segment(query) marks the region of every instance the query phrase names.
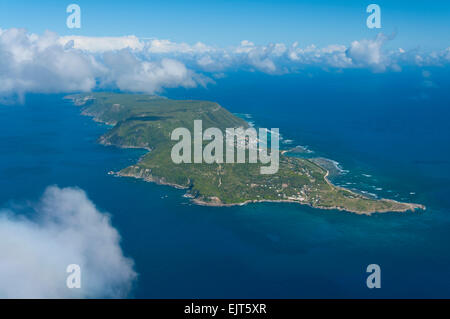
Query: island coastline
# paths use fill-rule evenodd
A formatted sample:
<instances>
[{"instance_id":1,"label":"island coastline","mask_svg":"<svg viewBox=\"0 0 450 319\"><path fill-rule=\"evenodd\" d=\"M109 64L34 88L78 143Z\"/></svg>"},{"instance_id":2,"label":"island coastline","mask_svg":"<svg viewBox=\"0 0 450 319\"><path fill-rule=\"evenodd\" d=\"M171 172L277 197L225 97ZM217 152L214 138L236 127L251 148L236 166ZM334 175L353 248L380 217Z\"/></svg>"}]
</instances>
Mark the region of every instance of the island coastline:
<instances>
[{"instance_id":1,"label":"island coastline","mask_svg":"<svg viewBox=\"0 0 450 319\"><path fill-rule=\"evenodd\" d=\"M294 203L308 206L320 209L345 211L363 215L370 215L374 213L399 212L414 211L419 209L426 210L425 206L420 204L399 202L391 199L376 199L387 203L391 203L392 207L388 208L367 210L359 209L358 210L336 205L330 206L322 206L316 203L314 205L309 202L305 202L301 200L289 198L271 199L250 199L239 202L232 202L224 203L218 196L212 196L206 197L190 193L191 190L189 186L183 185L168 181L165 177L150 175L148 168L145 172L138 166L142 160L153 149L145 143L134 145L119 143L113 143L104 135L98 138L98 142L106 146L114 146L122 148L145 149L147 153L142 155L135 165L128 168L128 170L122 170L118 172L111 172L111 174L120 177L130 177L143 180L147 182L152 182L161 185L165 185L179 189L187 190L184 196L190 199L193 204L204 206L221 207L242 206L254 203ZM321 168L325 173L322 177L329 186L337 190L341 190L353 195L357 198L368 198L365 196L354 192L344 187L334 185L328 178L330 173L328 169L316 162L311 160L312 159L303 159ZM68 96L64 99L69 99L77 106L81 107L85 106L87 102L95 100L95 97L89 95L87 96ZM118 121L107 121L102 119L102 117L95 113L82 110L81 115L92 117L94 121L106 124L110 126L117 126ZM281 150L281 155L286 154L290 150ZM114 104L113 107L120 106L120 104ZM138 173L129 172L134 170Z\"/></svg>"}]
</instances>

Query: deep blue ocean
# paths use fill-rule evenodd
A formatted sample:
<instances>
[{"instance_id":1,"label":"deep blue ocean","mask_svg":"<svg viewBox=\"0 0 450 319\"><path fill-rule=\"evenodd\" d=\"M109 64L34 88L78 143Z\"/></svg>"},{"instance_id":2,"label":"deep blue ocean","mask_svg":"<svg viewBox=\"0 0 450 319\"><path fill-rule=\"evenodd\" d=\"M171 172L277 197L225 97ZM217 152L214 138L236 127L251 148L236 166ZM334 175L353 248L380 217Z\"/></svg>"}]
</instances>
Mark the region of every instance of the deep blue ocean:
<instances>
[{"instance_id":1,"label":"deep blue ocean","mask_svg":"<svg viewBox=\"0 0 450 319\"><path fill-rule=\"evenodd\" d=\"M284 146L306 145L316 155L337 161L342 171L331 179L336 183L382 197L425 204L428 210L414 213L390 213L365 216L342 212L321 210L295 204L262 203L239 207L213 208L192 205L180 190L126 178L117 178L106 174L132 164L145 152L138 150L127 150L99 145L95 140L109 128L80 115L79 108L62 99L63 95L27 95L23 104L0 105L0 206L38 200L48 185L81 187L100 210L111 213L113 226L121 233L124 254L134 259L139 276L130 297L141 298L376 298L407 298L450 297L450 76L447 68L429 68L431 75L425 83L420 69L405 69L401 72L377 74L359 70L346 70L342 73L310 69L297 74L275 76L252 72L228 74L206 88L168 90L163 95L179 99L204 99L218 102L232 112L241 114L260 127L279 128L284 140L293 140ZM373 263L381 265L381 289L371 289L366 286L366 266Z\"/></svg>"}]
</instances>

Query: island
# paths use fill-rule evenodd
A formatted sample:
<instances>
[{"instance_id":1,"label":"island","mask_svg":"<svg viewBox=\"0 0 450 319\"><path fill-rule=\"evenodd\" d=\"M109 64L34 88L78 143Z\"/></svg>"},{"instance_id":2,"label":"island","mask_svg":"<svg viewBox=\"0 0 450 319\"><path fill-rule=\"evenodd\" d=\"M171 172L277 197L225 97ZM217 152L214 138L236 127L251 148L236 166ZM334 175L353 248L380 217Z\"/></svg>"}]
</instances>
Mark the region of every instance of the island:
<instances>
[{"instance_id":1,"label":"island","mask_svg":"<svg viewBox=\"0 0 450 319\"><path fill-rule=\"evenodd\" d=\"M259 202L289 202L302 204L321 209L333 209L368 215L377 212L398 212L413 211L426 208L419 204L399 202L391 199L376 199L332 184L327 178L329 171L315 159L290 156L285 152L280 152L278 173L269 175L260 174L260 164L251 163L185 163L175 164L171 159L171 150L176 141L171 140L171 133L175 128L184 127L192 130L194 120L202 120L203 128L215 127L225 131L226 128L249 128L248 123L214 102L189 100L175 100L153 95L96 92L71 95L65 97L81 108L82 115L90 116L95 120L112 126L99 140L101 144L127 148L143 148L149 150L137 163L113 173L118 176L137 178L186 190L186 196L198 205L223 206L240 205Z\"/></svg>"}]
</instances>

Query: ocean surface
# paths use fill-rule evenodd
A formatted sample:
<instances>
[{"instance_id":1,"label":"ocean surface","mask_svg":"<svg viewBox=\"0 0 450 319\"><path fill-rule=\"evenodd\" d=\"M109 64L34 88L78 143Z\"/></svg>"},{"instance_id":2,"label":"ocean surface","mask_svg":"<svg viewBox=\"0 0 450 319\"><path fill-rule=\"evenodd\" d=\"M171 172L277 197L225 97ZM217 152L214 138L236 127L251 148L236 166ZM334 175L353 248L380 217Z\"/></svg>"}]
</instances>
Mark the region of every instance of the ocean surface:
<instances>
[{"instance_id":1,"label":"ocean surface","mask_svg":"<svg viewBox=\"0 0 450 319\"><path fill-rule=\"evenodd\" d=\"M38 200L48 185L76 186L84 190L100 210L111 214L113 226L121 233L124 254L134 259L139 276L131 293L130 298L379 298L408 298L450 297L450 81L448 69L431 67L425 80L420 69L405 69L401 72L377 74L359 70L347 70L342 73L310 69L296 74L274 76L248 72L220 76L206 88L174 89L162 93L171 98L212 100L261 127L279 128L286 148L298 145L306 146L318 156L336 161L337 169L332 178L334 183L375 196L425 204L428 210L411 213L391 213L362 216L346 212L314 209L296 204L259 203L241 207L214 208L192 205L182 191L133 179L112 177L106 173L134 164L145 151L118 149L97 144L95 140L109 128L80 115L79 108L62 99L63 95L27 95L23 104L0 105L0 207ZM368 289L366 267L370 264L379 264L381 268L381 289Z\"/></svg>"}]
</instances>

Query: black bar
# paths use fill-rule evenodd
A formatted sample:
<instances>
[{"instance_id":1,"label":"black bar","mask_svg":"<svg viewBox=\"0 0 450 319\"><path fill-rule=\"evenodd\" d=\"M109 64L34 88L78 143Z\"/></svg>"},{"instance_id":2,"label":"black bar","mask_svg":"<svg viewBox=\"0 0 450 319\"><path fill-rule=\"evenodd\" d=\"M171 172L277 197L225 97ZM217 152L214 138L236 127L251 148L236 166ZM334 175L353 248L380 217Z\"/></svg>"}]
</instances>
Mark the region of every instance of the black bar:
<instances>
[{"instance_id":1,"label":"black bar","mask_svg":"<svg viewBox=\"0 0 450 319\"><path fill-rule=\"evenodd\" d=\"M363 299L359 300L343 299L318 300L314 299L301 300L259 299L197 299L169 300L165 299L149 300L140 299L110 300L97 299L89 300L34 300L0 300L0 309L4 310L10 306L16 313L22 310L46 311L58 309L72 315L84 316L92 310L100 311L104 314L118 314L121 310L130 311L134 314L141 313L139 317L152 318L314 318L332 314L335 315L340 314L348 316L357 315L361 318L377 315L385 317L388 313L392 315L396 313L404 315L409 312L416 313L425 311L429 315L433 313L439 313L441 307L446 314L450 304L450 299L443 300L432 299L428 300L418 299L399 300L395 299L369 300ZM194 313L201 310L203 313ZM217 309L215 313L212 308Z\"/></svg>"}]
</instances>

